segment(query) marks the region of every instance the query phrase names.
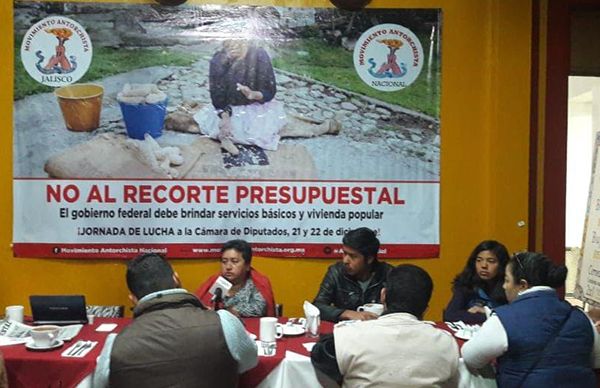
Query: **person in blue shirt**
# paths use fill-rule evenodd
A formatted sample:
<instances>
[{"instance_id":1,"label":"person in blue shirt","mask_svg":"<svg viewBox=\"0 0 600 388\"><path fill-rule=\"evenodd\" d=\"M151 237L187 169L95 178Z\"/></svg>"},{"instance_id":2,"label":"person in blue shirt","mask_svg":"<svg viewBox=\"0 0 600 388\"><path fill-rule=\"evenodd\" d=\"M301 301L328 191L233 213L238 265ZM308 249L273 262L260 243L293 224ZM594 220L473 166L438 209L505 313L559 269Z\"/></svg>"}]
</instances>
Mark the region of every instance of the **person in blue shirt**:
<instances>
[{"instance_id":1,"label":"person in blue shirt","mask_svg":"<svg viewBox=\"0 0 600 388\"><path fill-rule=\"evenodd\" d=\"M479 369L495 360L497 367L496 381L499 388L524 387L592 388L597 386L593 368L600 366L600 342L593 323L580 309L572 306L558 295L556 289L564 285L567 274L567 267L556 264L543 253L523 252L514 255L507 266L503 285L509 304L498 307L475 335L462 348L462 354L466 365L470 368Z\"/></svg>"},{"instance_id":2,"label":"person in blue shirt","mask_svg":"<svg viewBox=\"0 0 600 388\"><path fill-rule=\"evenodd\" d=\"M453 282L453 295L444 312L444 321L462 321L469 324L482 324L486 319L486 308L491 309L507 303L504 291L502 287L506 265L509 260L509 255L505 246L497 241L487 240L478 244L470 255L462 272L456 276Z\"/></svg>"}]
</instances>

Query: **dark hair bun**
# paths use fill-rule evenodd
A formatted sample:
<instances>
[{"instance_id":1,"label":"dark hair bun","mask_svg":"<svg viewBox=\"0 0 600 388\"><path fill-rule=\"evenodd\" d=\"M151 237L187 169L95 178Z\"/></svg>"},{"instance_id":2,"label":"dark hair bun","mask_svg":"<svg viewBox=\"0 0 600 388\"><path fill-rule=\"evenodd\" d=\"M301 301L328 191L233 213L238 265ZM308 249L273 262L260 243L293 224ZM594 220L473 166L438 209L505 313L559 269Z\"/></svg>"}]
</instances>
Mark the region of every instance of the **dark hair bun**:
<instances>
[{"instance_id":1,"label":"dark hair bun","mask_svg":"<svg viewBox=\"0 0 600 388\"><path fill-rule=\"evenodd\" d=\"M548 269L548 273L547 280L548 286L556 288L563 286L565 282L567 276L568 270L565 266L561 265L558 266L554 265L550 265Z\"/></svg>"}]
</instances>

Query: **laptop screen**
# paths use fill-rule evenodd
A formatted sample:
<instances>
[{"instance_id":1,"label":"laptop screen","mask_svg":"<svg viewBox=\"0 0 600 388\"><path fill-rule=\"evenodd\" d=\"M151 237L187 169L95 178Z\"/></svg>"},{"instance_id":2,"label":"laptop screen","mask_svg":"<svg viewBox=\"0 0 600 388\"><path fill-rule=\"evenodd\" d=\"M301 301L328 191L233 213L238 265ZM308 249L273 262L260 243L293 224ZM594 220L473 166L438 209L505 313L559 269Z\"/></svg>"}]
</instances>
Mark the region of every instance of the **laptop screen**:
<instances>
[{"instance_id":1,"label":"laptop screen","mask_svg":"<svg viewBox=\"0 0 600 388\"><path fill-rule=\"evenodd\" d=\"M87 323L87 319L85 299L84 295L31 295L30 302L34 324L66 324Z\"/></svg>"}]
</instances>

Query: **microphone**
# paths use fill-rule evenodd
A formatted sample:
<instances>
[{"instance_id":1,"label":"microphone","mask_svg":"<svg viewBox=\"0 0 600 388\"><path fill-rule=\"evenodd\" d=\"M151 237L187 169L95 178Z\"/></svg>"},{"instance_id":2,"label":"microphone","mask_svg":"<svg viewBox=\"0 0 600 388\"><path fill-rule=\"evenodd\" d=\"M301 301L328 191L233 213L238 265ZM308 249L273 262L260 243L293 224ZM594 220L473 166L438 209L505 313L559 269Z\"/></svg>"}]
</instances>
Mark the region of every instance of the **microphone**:
<instances>
[{"instance_id":1,"label":"microphone","mask_svg":"<svg viewBox=\"0 0 600 388\"><path fill-rule=\"evenodd\" d=\"M211 299L211 302L214 303L219 302L222 298L223 291L221 287L217 287L214 292L214 294Z\"/></svg>"},{"instance_id":2,"label":"microphone","mask_svg":"<svg viewBox=\"0 0 600 388\"><path fill-rule=\"evenodd\" d=\"M221 276L219 276L210 288L208 293L212 294L210 301L213 305L213 308L215 311L222 307L224 295L231 289L232 285L229 281Z\"/></svg>"},{"instance_id":3,"label":"microphone","mask_svg":"<svg viewBox=\"0 0 600 388\"><path fill-rule=\"evenodd\" d=\"M223 307L222 304L223 300L222 299L223 290L221 287L217 287L214 292L214 294L212 298L211 297L211 302L213 305L213 310L216 311Z\"/></svg>"}]
</instances>

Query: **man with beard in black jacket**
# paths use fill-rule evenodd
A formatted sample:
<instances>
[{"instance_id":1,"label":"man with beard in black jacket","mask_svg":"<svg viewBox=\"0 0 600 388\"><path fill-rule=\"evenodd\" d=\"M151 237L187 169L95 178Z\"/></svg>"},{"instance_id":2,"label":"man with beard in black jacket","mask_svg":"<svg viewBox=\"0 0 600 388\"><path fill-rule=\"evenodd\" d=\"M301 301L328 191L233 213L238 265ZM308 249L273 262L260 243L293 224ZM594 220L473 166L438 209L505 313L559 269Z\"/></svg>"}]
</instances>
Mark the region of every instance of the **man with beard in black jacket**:
<instances>
[{"instance_id":1,"label":"man with beard in black jacket","mask_svg":"<svg viewBox=\"0 0 600 388\"><path fill-rule=\"evenodd\" d=\"M321 319L334 322L342 320L363 320L376 319L378 315L365 311L355 311L360 306L367 303L380 303L380 296L387 274L393 266L377 260L377 255L380 243L373 230L363 227L357 229L349 231L343 238L342 245L343 255L341 261L330 266L322 282L314 303L320 310Z\"/></svg>"}]
</instances>

